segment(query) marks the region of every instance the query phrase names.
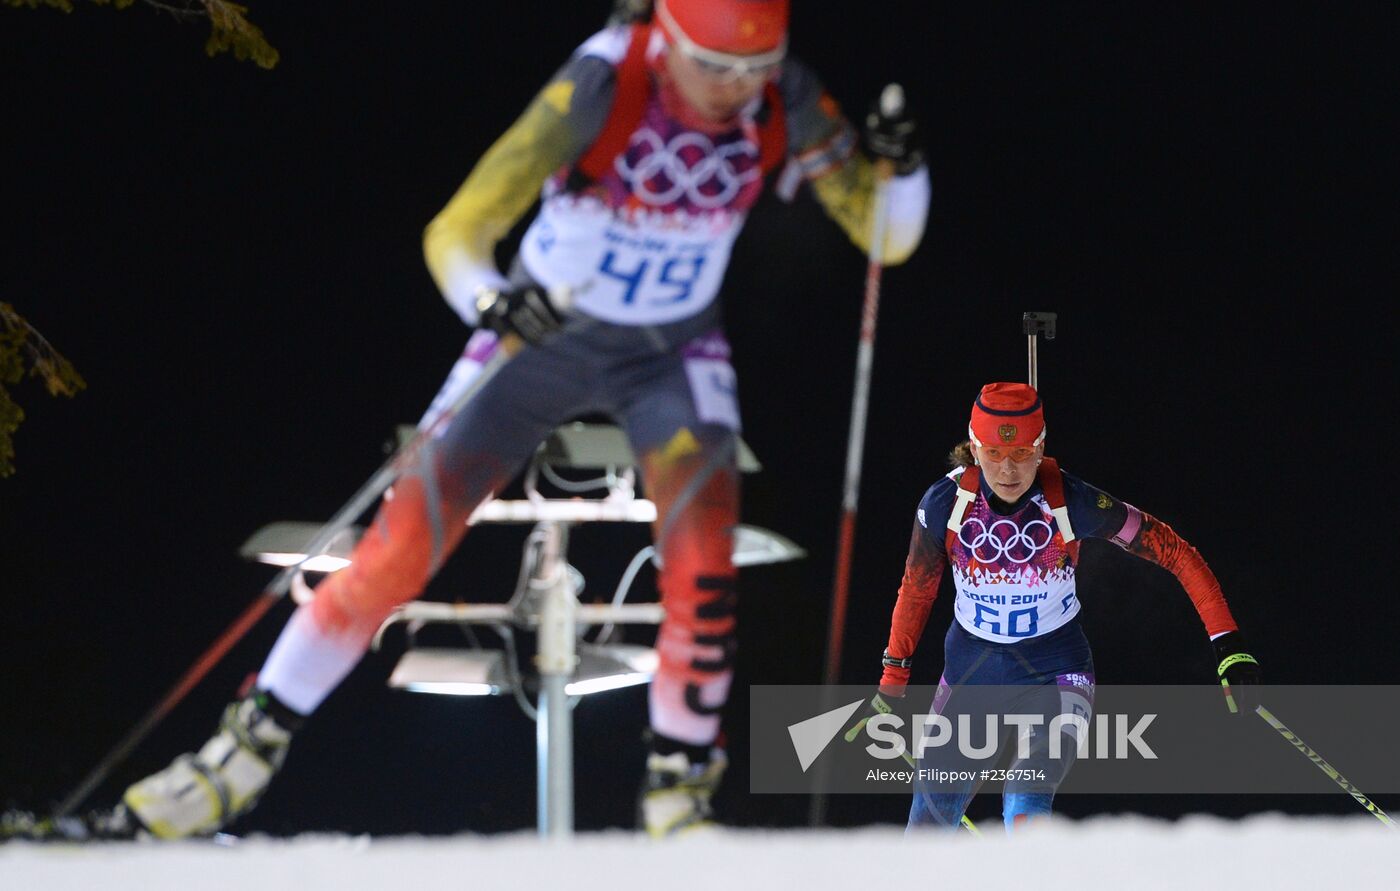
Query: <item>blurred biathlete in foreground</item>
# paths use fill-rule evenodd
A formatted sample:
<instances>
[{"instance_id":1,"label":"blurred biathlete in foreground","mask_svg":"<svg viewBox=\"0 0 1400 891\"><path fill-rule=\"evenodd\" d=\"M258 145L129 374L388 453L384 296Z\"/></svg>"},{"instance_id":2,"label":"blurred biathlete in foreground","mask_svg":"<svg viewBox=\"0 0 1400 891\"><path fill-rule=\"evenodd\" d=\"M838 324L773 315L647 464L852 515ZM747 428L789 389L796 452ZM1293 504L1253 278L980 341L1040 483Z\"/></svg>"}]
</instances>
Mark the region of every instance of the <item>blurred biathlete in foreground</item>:
<instances>
[{"instance_id":1,"label":"blurred biathlete in foreground","mask_svg":"<svg viewBox=\"0 0 1400 891\"><path fill-rule=\"evenodd\" d=\"M811 71L787 55L788 0L660 0L652 24L615 25L587 40L480 161L425 234L426 262L447 301L476 332L429 416L473 376L508 334L529 344L487 382L386 495L346 569L326 578L290 619L247 695L229 705L211 741L125 791L124 806L150 833L169 838L212 832L252 807L285 758L293 733L360 660L378 626L395 607L416 597L466 533L468 517L480 503L507 484L549 431L575 416L601 411L618 419L640 457L645 488L659 510L654 528L665 617L658 638L660 665L650 691L651 744L641 809L647 831L662 836L705 823L726 760L716 741L732 675L737 594L731 535L740 510L735 445L740 425L734 375L716 301L734 243L770 172L786 164L788 184L810 182L820 203L862 249L869 249L878 159L891 166L884 263L904 261L922 239L930 183L906 113L886 107L867 118L866 149ZM494 265L494 248L542 190L541 205L507 277ZM550 302L562 290L572 295L568 313Z\"/></svg>"},{"instance_id":2,"label":"blurred biathlete in foreground","mask_svg":"<svg viewBox=\"0 0 1400 891\"><path fill-rule=\"evenodd\" d=\"M1077 738L1062 739L1052 750L1047 731L1053 718L1064 713L1091 720L1095 679L1092 654L1079 622L1075 572L1081 541L1100 538L1172 572L1186 591L1212 640L1220 678L1227 688L1261 683L1260 665L1248 652L1216 579L1199 553L1162 521L1062 471L1045 453L1046 428L1040 396L1029 385L996 382L981 389L972 408L968 443L955 449L952 458L959 466L928 489L918 507L907 562L894 611L879 692L871 702L876 711L891 711L887 697L903 697L914 655L947 564L956 587L955 618L946 635L944 668L930 713L975 715L969 726L982 728L986 714L1022 714L1042 717L1010 767L1031 778L1006 782L1002 813L1008 831L1029 820L1050 815L1055 790L1073 764ZM956 828L977 788L972 781L941 785L917 784L908 825ZM932 748L918 767L954 771L996 766L992 763L968 764L955 744Z\"/></svg>"}]
</instances>

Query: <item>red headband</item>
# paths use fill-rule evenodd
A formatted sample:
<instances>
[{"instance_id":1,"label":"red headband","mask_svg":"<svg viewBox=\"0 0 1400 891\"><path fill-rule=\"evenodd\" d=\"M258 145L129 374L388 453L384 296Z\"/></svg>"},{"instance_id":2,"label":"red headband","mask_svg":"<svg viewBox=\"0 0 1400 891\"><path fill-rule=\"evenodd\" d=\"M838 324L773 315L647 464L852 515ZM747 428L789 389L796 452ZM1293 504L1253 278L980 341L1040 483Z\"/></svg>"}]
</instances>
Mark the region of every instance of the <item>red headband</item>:
<instances>
[{"instance_id":1,"label":"red headband","mask_svg":"<svg viewBox=\"0 0 1400 891\"><path fill-rule=\"evenodd\" d=\"M656 7L656 20L672 40L684 38L705 49L720 54L746 55L779 52L785 47L789 15L789 0L661 0Z\"/></svg>"}]
</instances>

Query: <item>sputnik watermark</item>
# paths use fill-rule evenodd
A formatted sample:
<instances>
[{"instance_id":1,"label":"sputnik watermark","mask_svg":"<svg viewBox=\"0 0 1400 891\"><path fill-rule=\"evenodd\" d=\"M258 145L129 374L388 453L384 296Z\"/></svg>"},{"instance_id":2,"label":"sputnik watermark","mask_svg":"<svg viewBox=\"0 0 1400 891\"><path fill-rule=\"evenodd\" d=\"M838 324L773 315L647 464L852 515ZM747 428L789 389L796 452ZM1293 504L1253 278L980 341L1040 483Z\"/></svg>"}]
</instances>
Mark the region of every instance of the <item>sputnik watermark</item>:
<instances>
[{"instance_id":1,"label":"sputnik watermark","mask_svg":"<svg viewBox=\"0 0 1400 891\"><path fill-rule=\"evenodd\" d=\"M1027 759L1040 734L1037 729L1047 725L1046 716L1041 714L967 715L918 714L913 716L913 746L908 745L902 731L906 721L897 714L879 714L866 721L864 731L873 741L864 748L866 752L877 759L890 760L901 758L911 751L916 759L923 759L929 749L955 744L959 752L968 759L981 760L993 758L1000 751L1003 728L1016 731L1017 759ZM1098 714L1090 721L1078 714L1058 714L1048 720L1048 754L1051 759L1061 758L1066 735L1075 741L1075 756L1079 759L1126 759L1133 753L1144 759L1154 760L1158 757L1143 736L1157 715L1144 713L1130 725L1131 716L1126 714ZM981 718L983 727L980 745L974 743L975 720Z\"/></svg>"},{"instance_id":2,"label":"sputnik watermark","mask_svg":"<svg viewBox=\"0 0 1400 891\"><path fill-rule=\"evenodd\" d=\"M903 699L873 698L870 686L835 687L756 685L750 688L750 790L756 793L909 793L910 789L955 791L1006 782L1018 789L1046 787L1061 793L1171 793L1175 794L1336 793L1337 783L1302 762L1293 747L1280 745L1256 714L1229 710L1218 684L1127 686L1098 685L1088 675L1043 685L943 685L906 688ZM1390 715L1400 715L1400 686L1273 686L1255 693L1307 739L1331 732L1327 757L1355 786L1377 795L1400 789L1400 760L1395 757Z\"/></svg>"}]
</instances>

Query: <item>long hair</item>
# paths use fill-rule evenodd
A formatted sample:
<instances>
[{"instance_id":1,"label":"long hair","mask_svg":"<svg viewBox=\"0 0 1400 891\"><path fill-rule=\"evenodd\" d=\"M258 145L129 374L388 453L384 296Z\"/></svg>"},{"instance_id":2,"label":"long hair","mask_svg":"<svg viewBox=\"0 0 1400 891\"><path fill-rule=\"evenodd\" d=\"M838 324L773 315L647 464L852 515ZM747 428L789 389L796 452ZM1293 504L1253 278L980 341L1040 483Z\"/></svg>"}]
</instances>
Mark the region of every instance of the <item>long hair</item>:
<instances>
[{"instance_id":1,"label":"long hair","mask_svg":"<svg viewBox=\"0 0 1400 891\"><path fill-rule=\"evenodd\" d=\"M975 463L971 449L971 440L963 440L952 447L946 458L951 469L956 469L960 467L972 467Z\"/></svg>"}]
</instances>

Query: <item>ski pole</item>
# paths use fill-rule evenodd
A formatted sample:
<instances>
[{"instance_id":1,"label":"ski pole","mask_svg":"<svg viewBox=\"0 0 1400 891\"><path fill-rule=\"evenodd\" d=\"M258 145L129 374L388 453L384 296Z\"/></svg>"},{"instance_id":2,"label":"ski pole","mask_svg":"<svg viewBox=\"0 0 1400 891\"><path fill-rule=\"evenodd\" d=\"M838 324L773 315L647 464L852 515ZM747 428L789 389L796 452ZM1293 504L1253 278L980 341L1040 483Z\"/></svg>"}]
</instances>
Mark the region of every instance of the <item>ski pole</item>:
<instances>
[{"instance_id":1,"label":"ski pole","mask_svg":"<svg viewBox=\"0 0 1400 891\"><path fill-rule=\"evenodd\" d=\"M1353 797L1361 806L1391 829L1397 828L1395 823L1387 814L1310 747L1263 706L1257 706L1255 711L1301 753L1315 764L1343 790Z\"/></svg>"},{"instance_id":2,"label":"ski pole","mask_svg":"<svg viewBox=\"0 0 1400 891\"><path fill-rule=\"evenodd\" d=\"M171 688L56 807L51 818L57 820L71 815L105 779L116 765L122 762L285 594L297 572L306 561L320 554L391 485L416 452L445 426L525 344L519 337L508 335L501 338L497 349L476 378L432 424L420 430L390 456L370 478L313 538L300 560L282 569L254 600L213 642L194 662Z\"/></svg>"},{"instance_id":3,"label":"ski pole","mask_svg":"<svg viewBox=\"0 0 1400 891\"><path fill-rule=\"evenodd\" d=\"M838 554L835 572L824 681L828 685L837 682L840 667L863 451L883 265L883 251L888 225L888 184L893 174L892 162L882 159L876 162L876 182L873 206L873 230L868 257L849 431L838 542ZM891 84L880 97L883 105L887 96L898 87ZM902 105L903 99L901 91L894 100Z\"/></svg>"},{"instance_id":4,"label":"ski pole","mask_svg":"<svg viewBox=\"0 0 1400 891\"><path fill-rule=\"evenodd\" d=\"M823 683L828 686L837 682L841 663L862 459L883 261L883 248L888 227L888 184L893 175L893 164L885 158L875 162L875 190L873 204L873 227L864 286L864 294L843 488L842 511L838 534L838 551L834 575ZM824 823L825 795L819 791L812 796L809 821L812 826ZM887 94L899 89L892 84L882 93L881 102L885 103ZM891 101L903 102L902 90Z\"/></svg>"}]
</instances>

